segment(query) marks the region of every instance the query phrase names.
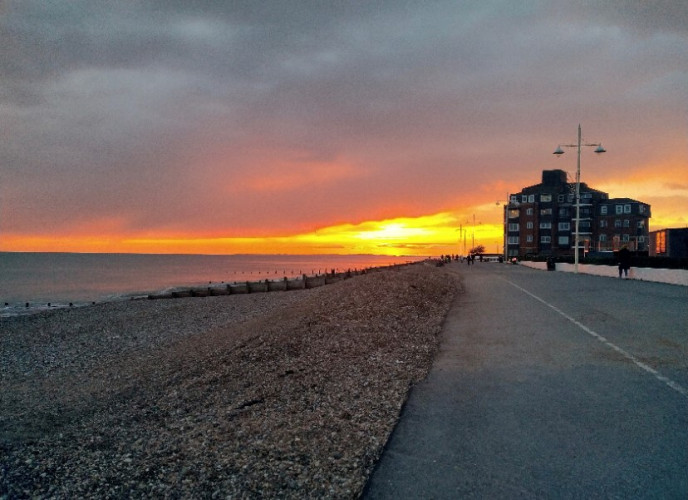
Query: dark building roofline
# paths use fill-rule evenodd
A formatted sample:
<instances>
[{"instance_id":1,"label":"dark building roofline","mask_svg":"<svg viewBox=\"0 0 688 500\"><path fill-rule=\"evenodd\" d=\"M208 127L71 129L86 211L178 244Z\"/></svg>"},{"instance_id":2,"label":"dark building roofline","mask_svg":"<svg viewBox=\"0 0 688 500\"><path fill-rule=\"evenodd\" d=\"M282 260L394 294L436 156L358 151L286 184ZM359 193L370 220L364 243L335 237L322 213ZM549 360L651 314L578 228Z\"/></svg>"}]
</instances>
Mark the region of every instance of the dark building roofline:
<instances>
[{"instance_id":1,"label":"dark building roofline","mask_svg":"<svg viewBox=\"0 0 688 500\"><path fill-rule=\"evenodd\" d=\"M650 204L644 202L629 198L609 198L606 203L637 203L645 205L649 205Z\"/></svg>"},{"instance_id":2,"label":"dark building roofline","mask_svg":"<svg viewBox=\"0 0 688 500\"><path fill-rule=\"evenodd\" d=\"M542 183L525 187L521 190L515 193L510 194L517 194L522 192L533 191L541 191L550 189L555 188L556 193L556 188L560 188L564 187L571 192L575 191L576 183L574 182L572 183L566 183L560 184L555 186L542 184ZM608 193L600 190L589 187L586 183L582 182L580 184L580 191L593 192L603 194L608 196Z\"/></svg>"},{"instance_id":3,"label":"dark building roofline","mask_svg":"<svg viewBox=\"0 0 688 500\"><path fill-rule=\"evenodd\" d=\"M688 228L662 228L664 229L659 229L651 231L650 230L650 234L654 234L655 233L665 231L682 233L680 232L688 232Z\"/></svg>"}]
</instances>

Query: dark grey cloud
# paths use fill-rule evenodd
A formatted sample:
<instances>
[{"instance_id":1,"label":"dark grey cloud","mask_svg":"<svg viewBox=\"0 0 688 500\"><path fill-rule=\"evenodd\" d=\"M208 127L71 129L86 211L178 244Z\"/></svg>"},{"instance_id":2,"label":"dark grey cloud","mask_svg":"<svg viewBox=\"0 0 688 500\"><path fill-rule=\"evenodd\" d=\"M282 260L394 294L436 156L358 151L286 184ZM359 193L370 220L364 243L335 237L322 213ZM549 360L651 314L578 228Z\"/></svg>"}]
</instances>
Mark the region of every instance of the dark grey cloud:
<instances>
[{"instance_id":1,"label":"dark grey cloud","mask_svg":"<svg viewBox=\"0 0 688 500\"><path fill-rule=\"evenodd\" d=\"M606 0L602 2L591 0L580 0L554 6L553 10L560 9L570 16L575 18L580 22L589 23L593 22L608 27L616 26L624 29L628 29L645 36L654 34L673 33L684 36L688 35L688 8L684 2L672 0Z\"/></svg>"},{"instance_id":2,"label":"dark grey cloud","mask_svg":"<svg viewBox=\"0 0 688 500\"><path fill-rule=\"evenodd\" d=\"M573 136L578 122L618 147L614 170L639 157L649 163L660 157L648 148L632 152L639 139L657 138L668 146L685 127L685 109L676 111L688 87L688 44L686 10L679 2L618 2L511 2L507 1L419 2L327 2L51 1L6 1L0 11L0 106L3 126L0 203L15 215L0 222L7 230L28 231L41 227L62 230L81 219L122 217L127 227L165 230L272 227L281 216L285 229L335 220L361 220L387 214L390 206L406 206L415 215L447 209L474 195L476 188L495 181L516 182L527 171L536 176L556 143ZM267 203L264 192L248 190L239 198L232 188L257 175L277 177L300 171L309 180L314 167L345 164L350 171L314 195L311 183L272 192ZM280 207L290 206L291 219Z\"/></svg>"}]
</instances>

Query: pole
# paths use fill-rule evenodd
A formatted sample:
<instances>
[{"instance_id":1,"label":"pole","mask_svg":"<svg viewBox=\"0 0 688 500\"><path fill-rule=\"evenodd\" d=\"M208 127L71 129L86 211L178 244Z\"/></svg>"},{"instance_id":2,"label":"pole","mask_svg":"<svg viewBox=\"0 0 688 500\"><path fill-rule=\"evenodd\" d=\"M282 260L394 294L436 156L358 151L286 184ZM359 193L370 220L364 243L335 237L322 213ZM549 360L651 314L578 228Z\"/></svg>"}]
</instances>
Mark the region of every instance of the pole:
<instances>
[{"instance_id":1,"label":"pole","mask_svg":"<svg viewBox=\"0 0 688 500\"><path fill-rule=\"evenodd\" d=\"M504 244L503 248L504 262L507 262L508 258L508 213L509 209L510 199L509 193L507 193L506 198L506 202L503 208L504 208Z\"/></svg>"},{"instance_id":2,"label":"pole","mask_svg":"<svg viewBox=\"0 0 688 500\"><path fill-rule=\"evenodd\" d=\"M578 274L579 254L579 241L580 237L579 234L580 212L580 178L581 146L581 126L579 123L578 130L577 157L576 186L576 211L575 232L574 265L574 273Z\"/></svg>"},{"instance_id":3,"label":"pole","mask_svg":"<svg viewBox=\"0 0 688 500\"><path fill-rule=\"evenodd\" d=\"M475 249L475 214L473 214L473 218L472 233L472 250Z\"/></svg>"}]
</instances>

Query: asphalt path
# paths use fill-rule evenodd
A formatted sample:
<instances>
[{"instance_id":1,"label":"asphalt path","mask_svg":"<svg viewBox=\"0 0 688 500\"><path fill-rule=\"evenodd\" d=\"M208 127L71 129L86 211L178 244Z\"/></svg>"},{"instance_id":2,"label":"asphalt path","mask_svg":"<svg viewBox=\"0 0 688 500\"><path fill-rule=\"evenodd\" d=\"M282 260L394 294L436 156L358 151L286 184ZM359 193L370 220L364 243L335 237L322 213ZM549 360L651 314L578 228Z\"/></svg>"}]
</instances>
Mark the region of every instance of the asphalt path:
<instances>
[{"instance_id":1,"label":"asphalt path","mask_svg":"<svg viewBox=\"0 0 688 500\"><path fill-rule=\"evenodd\" d=\"M529 269L524 267L492 263L452 264L447 267L465 287L450 311L443 328L440 350L428 378L413 388L396 427L363 496L370 499L445 498L688 498L688 287Z\"/></svg>"}]
</instances>

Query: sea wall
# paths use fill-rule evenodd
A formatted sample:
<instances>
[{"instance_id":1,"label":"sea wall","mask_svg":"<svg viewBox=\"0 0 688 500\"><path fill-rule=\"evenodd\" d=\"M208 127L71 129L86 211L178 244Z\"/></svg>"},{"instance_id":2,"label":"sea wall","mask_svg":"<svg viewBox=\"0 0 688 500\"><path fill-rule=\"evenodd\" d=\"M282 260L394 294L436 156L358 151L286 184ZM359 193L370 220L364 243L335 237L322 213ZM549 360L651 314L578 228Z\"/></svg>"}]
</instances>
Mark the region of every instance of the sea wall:
<instances>
[{"instance_id":1,"label":"sea wall","mask_svg":"<svg viewBox=\"0 0 688 500\"><path fill-rule=\"evenodd\" d=\"M664 283L684 286L688 286L688 270L674 269L662 269L631 267L629 274L629 279ZM618 278L618 266L579 264L579 273L605 277L609 277ZM519 264L533 269L546 270L546 262L539 262L521 261ZM556 271L565 272L574 272L575 268L574 264L562 263L556 263Z\"/></svg>"}]
</instances>

